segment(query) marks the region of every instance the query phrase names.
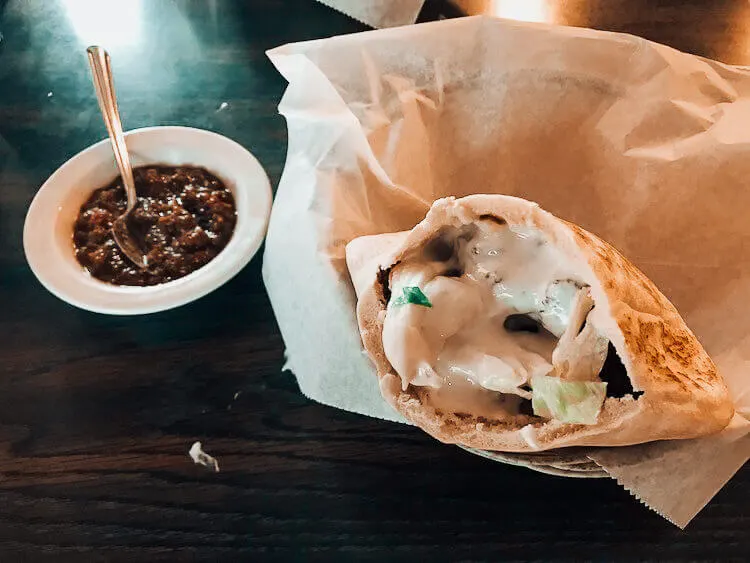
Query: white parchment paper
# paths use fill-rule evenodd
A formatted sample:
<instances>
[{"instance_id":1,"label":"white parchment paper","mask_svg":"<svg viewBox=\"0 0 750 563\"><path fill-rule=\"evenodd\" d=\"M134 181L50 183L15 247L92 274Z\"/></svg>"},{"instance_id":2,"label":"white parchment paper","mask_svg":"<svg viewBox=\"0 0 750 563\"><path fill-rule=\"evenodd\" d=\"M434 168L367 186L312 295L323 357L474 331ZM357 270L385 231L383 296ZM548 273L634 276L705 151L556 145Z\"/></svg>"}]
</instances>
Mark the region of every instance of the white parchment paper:
<instances>
[{"instance_id":1,"label":"white parchment paper","mask_svg":"<svg viewBox=\"0 0 750 563\"><path fill-rule=\"evenodd\" d=\"M374 28L385 28L411 24L415 22L425 0L317 0L320 2Z\"/></svg>"},{"instance_id":2,"label":"white parchment paper","mask_svg":"<svg viewBox=\"0 0 750 563\"><path fill-rule=\"evenodd\" d=\"M603 450L591 457L636 496L677 525L684 526L750 457L750 296L750 71L702 59L629 35L474 17L371 32L283 46L268 55L290 84L278 109L288 119L289 152L271 217L263 269L264 279L287 347L288 367L294 372L305 395L324 404L390 420L401 419L380 397L372 366L362 352L355 317L355 299L344 261L344 245L359 235L407 230L421 220L435 198L497 192L524 197L608 240L639 266L673 301L719 366L737 401L738 413L728 431L716 437Z\"/></svg>"}]
</instances>

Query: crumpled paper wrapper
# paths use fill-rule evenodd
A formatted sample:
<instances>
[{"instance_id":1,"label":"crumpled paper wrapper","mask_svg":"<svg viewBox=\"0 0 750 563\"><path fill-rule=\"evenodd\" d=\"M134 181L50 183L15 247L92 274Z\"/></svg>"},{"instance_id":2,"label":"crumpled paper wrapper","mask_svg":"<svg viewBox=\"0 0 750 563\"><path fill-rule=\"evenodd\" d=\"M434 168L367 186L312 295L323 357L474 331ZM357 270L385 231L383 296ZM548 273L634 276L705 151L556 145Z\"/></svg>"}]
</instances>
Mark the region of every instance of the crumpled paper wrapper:
<instances>
[{"instance_id":1,"label":"crumpled paper wrapper","mask_svg":"<svg viewBox=\"0 0 750 563\"><path fill-rule=\"evenodd\" d=\"M683 528L750 456L750 314L750 223L745 212L750 208L750 71L695 57L633 36L474 17L365 33L282 46L268 55L290 84L278 108L287 118L289 137L287 161L270 221L263 275L287 348L288 365L306 396L330 406L390 420L402 420L380 397L373 368L362 352L355 316L355 298L345 263L345 245L356 236L411 229L439 196L500 192L524 197L610 241L645 272L676 305L718 365L732 391L739 410L729 429L719 435L698 440L665 442L601 450L590 457L645 504Z\"/></svg>"},{"instance_id":2,"label":"crumpled paper wrapper","mask_svg":"<svg viewBox=\"0 0 750 563\"><path fill-rule=\"evenodd\" d=\"M320 2L365 24L375 28L382 28L393 27L411 24L415 22L425 0L317 0Z\"/></svg>"}]
</instances>

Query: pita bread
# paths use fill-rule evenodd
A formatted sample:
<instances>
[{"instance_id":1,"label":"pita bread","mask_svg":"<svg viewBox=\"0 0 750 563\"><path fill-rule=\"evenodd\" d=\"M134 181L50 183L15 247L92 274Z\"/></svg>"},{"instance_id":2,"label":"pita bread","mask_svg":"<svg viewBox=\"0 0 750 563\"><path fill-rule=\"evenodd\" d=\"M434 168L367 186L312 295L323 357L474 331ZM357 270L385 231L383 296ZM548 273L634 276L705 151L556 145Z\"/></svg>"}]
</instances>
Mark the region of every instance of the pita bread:
<instances>
[{"instance_id":1,"label":"pita bread","mask_svg":"<svg viewBox=\"0 0 750 563\"><path fill-rule=\"evenodd\" d=\"M718 432L727 425L734 411L728 391L714 364L674 307L650 280L610 245L580 227L557 218L530 202L519 198L495 195L474 195L460 199L445 198L435 202L424 220L410 231L396 234L368 236L353 240L347 247L347 260L358 298L357 315L364 348L375 365L382 393L386 400L409 420L439 440L478 449L511 452L530 452L570 446L620 446L665 439L685 439ZM564 258L574 265L582 280L589 285L597 314L597 327L614 347L625 368L633 388L640 396L606 397L595 425L565 423L528 415L509 415L492 419L470 412L448 412L431 401L431 388L411 385L402 391L402 381L386 357L382 340L383 325L390 291L388 276L391 268L419 252L446 227L468 225L488 217L501 218L511 226L523 226L537 228Z\"/></svg>"}]
</instances>

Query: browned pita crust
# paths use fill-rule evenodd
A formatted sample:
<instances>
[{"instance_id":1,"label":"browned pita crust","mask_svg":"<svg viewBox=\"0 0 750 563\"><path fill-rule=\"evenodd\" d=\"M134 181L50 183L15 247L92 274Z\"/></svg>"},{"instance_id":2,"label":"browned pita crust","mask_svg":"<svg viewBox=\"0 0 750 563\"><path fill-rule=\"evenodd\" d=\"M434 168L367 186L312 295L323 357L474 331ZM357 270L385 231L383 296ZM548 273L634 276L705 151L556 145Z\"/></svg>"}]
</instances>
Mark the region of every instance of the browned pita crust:
<instances>
[{"instance_id":1,"label":"browned pita crust","mask_svg":"<svg viewBox=\"0 0 750 563\"><path fill-rule=\"evenodd\" d=\"M536 451L567 446L620 446L662 439L690 438L721 431L735 412L728 391L714 364L673 306L650 280L610 245L577 226L557 218L527 200L500 195L476 195L460 199L447 198L436 201L423 221L411 231L394 235L385 243L379 236L361 237L347 246L347 262L357 278L358 320L365 349L376 366L382 394L404 416L439 440L480 449L515 452ZM421 248L446 226L459 226L472 223L487 215L499 217L511 224L537 227L563 253L590 286L598 314L597 326L615 347L626 368L634 389L645 392L639 397L607 398L595 425L571 424L525 416L491 420L471 413L444 412L431 404L429 388L411 386L402 392L400 378L386 358L382 343L383 322L387 303L385 276L377 273L375 254L381 253L379 264L385 271ZM365 275L360 268L363 255L371 258Z\"/></svg>"}]
</instances>

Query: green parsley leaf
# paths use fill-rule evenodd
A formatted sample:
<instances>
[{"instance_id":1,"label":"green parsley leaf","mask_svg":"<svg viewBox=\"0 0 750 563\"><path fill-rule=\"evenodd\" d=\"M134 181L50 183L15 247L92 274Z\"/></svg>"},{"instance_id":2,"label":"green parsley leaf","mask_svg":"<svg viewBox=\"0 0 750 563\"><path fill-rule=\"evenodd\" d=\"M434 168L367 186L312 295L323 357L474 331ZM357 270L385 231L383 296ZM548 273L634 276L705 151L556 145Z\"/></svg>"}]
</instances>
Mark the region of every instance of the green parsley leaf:
<instances>
[{"instance_id":1,"label":"green parsley leaf","mask_svg":"<svg viewBox=\"0 0 750 563\"><path fill-rule=\"evenodd\" d=\"M405 286L402 290L401 294L391 301L393 306L400 306L408 304L413 304L428 307L432 307L431 303L425 294L421 290L418 286Z\"/></svg>"}]
</instances>

